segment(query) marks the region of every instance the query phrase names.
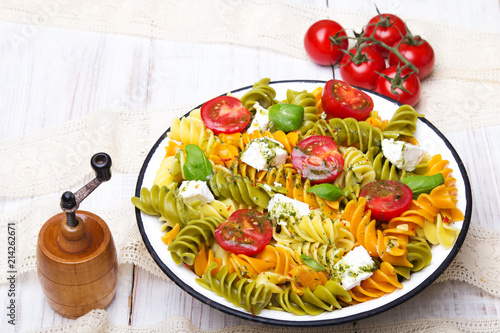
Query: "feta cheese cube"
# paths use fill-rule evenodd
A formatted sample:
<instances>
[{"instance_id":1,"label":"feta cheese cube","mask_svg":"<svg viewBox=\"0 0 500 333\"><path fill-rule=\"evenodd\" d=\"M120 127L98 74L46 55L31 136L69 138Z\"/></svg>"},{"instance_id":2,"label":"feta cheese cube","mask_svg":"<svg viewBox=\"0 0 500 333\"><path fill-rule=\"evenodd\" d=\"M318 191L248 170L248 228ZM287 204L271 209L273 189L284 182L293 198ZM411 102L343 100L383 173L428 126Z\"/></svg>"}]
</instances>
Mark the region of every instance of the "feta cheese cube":
<instances>
[{"instance_id":1,"label":"feta cheese cube","mask_svg":"<svg viewBox=\"0 0 500 333\"><path fill-rule=\"evenodd\" d=\"M372 276L373 272L377 269L376 265L367 251L363 246L358 246L346 254L334 267L334 268L338 273L341 279L341 283L345 290L349 290L356 286L360 285L360 282Z\"/></svg>"},{"instance_id":2,"label":"feta cheese cube","mask_svg":"<svg viewBox=\"0 0 500 333\"><path fill-rule=\"evenodd\" d=\"M256 112L252 121L247 131L249 133L251 133L257 130L264 132L268 130L270 126L269 111L261 106L257 101L253 106L255 108Z\"/></svg>"},{"instance_id":3,"label":"feta cheese cube","mask_svg":"<svg viewBox=\"0 0 500 333\"><path fill-rule=\"evenodd\" d=\"M200 200L202 205L209 203L215 200L215 199L206 182L202 181L197 181L187 180L183 181L179 189L179 194L182 198L185 203L190 203Z\"/></svg>"},{"instance_id":4,"label":"feta cheese cube","mask_svg":"<svg viewBox=\"0 0 500 333\"><path fill-rule=\"evenodd\" d=\"M425 155L426 151L420 147L403 141L394 141L394 139L384 139L382 142L382 151L385 157L393 164L400 169L408 171L413 171L420 162Z\"/></svg>"},{"instance_id":5,"label":"feta cheese cube","mask_svg":"<svg viewBox=\"0 0 500 333\"><path fill-rule=\"evenodd\" d=\"M271 138L263 137L251 141L241 153L240 157L241 161L258 170L263 170L268 168L271 166L277 167L285 163L289 153L286 151L281 143Z\"/></svg>"},{"instance_id":6,"label":"feta cheese cube","mask_svg":"<svg viewBox=\"0 0 500 333\"><path fill-rule=\"evenodd\" d=\"M268 210L270 217L276 220L278 224L286 225L288 217L292 216L296 219L300 219L301 217L309 215L311 212L308 204L290 198L284 195L280 194L275 194L270 200L268 206Z\"/></svg>"}]
</instances>

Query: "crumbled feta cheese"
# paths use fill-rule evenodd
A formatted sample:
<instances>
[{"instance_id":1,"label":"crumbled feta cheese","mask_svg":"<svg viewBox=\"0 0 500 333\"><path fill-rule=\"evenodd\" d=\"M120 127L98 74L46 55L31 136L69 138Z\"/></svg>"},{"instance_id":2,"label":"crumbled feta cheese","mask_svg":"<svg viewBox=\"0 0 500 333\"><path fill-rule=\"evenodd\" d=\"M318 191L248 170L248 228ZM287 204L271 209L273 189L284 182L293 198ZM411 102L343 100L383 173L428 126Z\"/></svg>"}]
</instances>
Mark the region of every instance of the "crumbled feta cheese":
<instances>
[{"instance_id":1,"label":"crumbled feta cheese","mask_svg":"<svg viewBox=\"0 0 500 333\"><path fill-rule=\"evenodd\" d=\"M338 273L341 279L341 283L345 290L349 290L356 286L360 285L360 282L370 277L377 268L374 262L366 249L362 246L358 246L346 254L334 267L334 268Z\"/></svg>"},{"instance_id":2,"label":"crumbled feta cheese","mask_svg":"<svg viewBox=\"0 0 500 333\"><path fill-rule=\"evenodd\" d=\"M287 196L280 194L275 194L269 201L268 209L270 217L276 220L278 224L286 225L286 220L290 215L296 219L300 219L301 217L309 215L311 212L308 204L287 197Z\"/></svg>"},{"instance_id":3,"label":"crumbled feta cheese","mask_svg":"<svg viewBox=\"0 0 500 333\"><path fill-rule=\"evenodd\" d=\"M183 181L179 189L179 194L182 198L185 203L190 203L200 200L202 205L203 205L215 200L214 196L208 187L206 182L202 181L195 181L190 180L186 181Z\"/></svg>"},{"instance_id":4,"label":"crumbled feta cheese","mask_svg":"<svg viewBox=\"0 0 500 333\"><path fill-rule=\"evenodd\" d=\"M264 184L263 187L265 190L269 192L273 190L272 189L268 184Z\"/></svg>"},{"instance_id":5,"label":"crumbled feta cheese","mask_svg":"<svg viewBox=\"0 0 500 333\"><path fill-rule=\"evenodd\" d=\"M285 163L288 156L288 154L281 143L271 138L263 137L251 141L242 152L240 157L241 161L258 170L263 170L271 166L277 167Z\"/></svg>"},{"instance_id":6,"label":"crumbled feta cheese","mask_svg":"<svg viewBox=\"0 0 500 333\"><path fill-rule=\"evenodd\" d=\"M253 106L255 108L256 112L250 125L247 131L249 133L251 133L257 130L264 132L268 130L270 126L269 111L261 106L257 101Z\"/></svg>"},{"instance_id":7,"label":"crumbled feta cheese","mask_svg":"<svg viewBox=\"0 0 500 333\"><path fill-rule=\"evenodd\" d=\"M382 147L383 155L393 164L400 169L408 171L413 171L420 162L426 153L425 150L418 146L402 141L394 141L394 139L384 139L382 142Z\"/></svg>"}]
</instances>

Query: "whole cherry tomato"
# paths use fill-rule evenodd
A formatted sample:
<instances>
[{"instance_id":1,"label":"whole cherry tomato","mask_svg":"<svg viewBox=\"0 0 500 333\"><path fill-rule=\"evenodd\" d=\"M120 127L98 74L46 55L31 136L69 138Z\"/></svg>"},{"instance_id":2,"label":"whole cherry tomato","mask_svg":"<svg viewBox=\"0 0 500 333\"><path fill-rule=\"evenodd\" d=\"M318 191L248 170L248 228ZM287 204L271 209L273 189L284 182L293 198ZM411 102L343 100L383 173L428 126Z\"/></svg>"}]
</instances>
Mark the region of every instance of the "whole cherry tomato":
<instances>
[{"instance_id":1,"label":"whole cherry tomato","mask_svg":"<svg viewBox=\"0 0 500 333\"><path fill-rule=\"evenodd\" d=\"M421 91L420 86L420 81L417 75L407 67L402 69L397 66L390 66L381 73L382 75L377 79L375 87L375 92L377 92L393 99L403 104L407 104L414 106L419 100Z\"/></svg>"},{"instance_id":2,"label":"whole cherry tomato","mask_svg":"<svg viewBox=\"0 0 500 333\"><path fill-rule=\"evenodd\" d=\"M354 48L350 50L350 54L345 54L341 61L339 71L343 80L349 84L372 90L375 86L375 82L379 76L376 72L382 72L386 67L385 61L382 55L378 52L374 46L365 46L358 49Z\"/></svg>"},{"instance_id":3,"label":"whole cherry tomato","mask_svg":"<svg viewBox=\"0 0 500 333\"><path fill-rule=\"evenodd\" d=\"M414 37L410 35L397 47L402 56L408 60L418 68L418 78L421 80L428 76L431 72L434 66L435 58L433 49L430 44L419 36ZM392 52L389 55L388 59L390 66L396 65L402 61Z\"/></svg>"},{"instance_id":4,"label":"whole cherry tomato","mask_svg":"<svg viewBox=\"0 0 500 333\"><path fill-rule=\"evenodd\" d=\"M345 37L347 36L341 25L334 21L330 20L322 20L313 24L307 31L304 38L304 44L306 51L313 61L321 65L331 65L336 63L341 60L343 54L342 50L347 50L348 44L347 38L337 41L338 44L329 37Z\"/></svg>"},{"instance_id":5,"label":"whole cherry tomato","mask_svg":"<svg viewBox=\"0 0 500 333\"><path fill-rule=\"evenodd\" d=\"M407 32L406 26L403 20L397 16L392 14L382 14L378 13L380 14L371 19L366 27L364 32L364 36L368 37L373 34L375 39L384 43L391 47L403 39ZM385 57L388 55L389 51L386 49L378 45L376 45L377 50Z\"/></svg>"}]
</instances>

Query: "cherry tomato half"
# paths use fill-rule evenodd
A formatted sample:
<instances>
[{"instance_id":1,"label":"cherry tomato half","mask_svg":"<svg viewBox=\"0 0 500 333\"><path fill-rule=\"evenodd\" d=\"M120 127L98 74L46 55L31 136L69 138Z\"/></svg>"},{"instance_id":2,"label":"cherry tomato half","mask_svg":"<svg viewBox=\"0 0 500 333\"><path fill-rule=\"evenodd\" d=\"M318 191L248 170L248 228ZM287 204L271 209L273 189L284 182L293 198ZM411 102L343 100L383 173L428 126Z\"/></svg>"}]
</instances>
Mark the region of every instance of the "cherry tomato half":
<instances>
[{"instance_id":1,"label":"cherry tomato half","mask_svg":"<svg viewBox=\"0 0 500 333\"><path fill-rule=\"evenodd\" d=\"M204 124L216 134L223 133L230 134L243 131L242 130L247 126L251 119L250 111L242 105L241 101L237 98L229 96L219 96L203 104L200 111L202 120L203 120Z\"/></svg>"},{"instance_id":2,"label":"cherry tomato half","mask_svg":"<svg viewBox=\"0 0 500 333\"><path fill-rule=\"evenodd\" d=\"M367 184L364 188L362 188L359 194L362 197L366 197L367 201L367 208L371 210L371 214L373 218L379 221L388 221L399 216L409 208L411 204L413 196L411 189L408 186L401 182L392 180L381 180Z\"/></svg>"},{"instance_id":3,"label":"cherry tomato half","mask_svg":"<svg viewBox=\"0 0 500 333\"><path fill-rule=\"evenodd\" d=\"M399 42L406 35L407 31L406 26L403 20L396 15L384 13L373 17L368 23L364 31L364 35L367 37L371 36L374 32L374 38L379 41L383 42L389 46L392 46ZM388 50L382 47L375 45L375 46L385 58L388 54ZM377 26L376 24L380 24Z\"/></svg>"},{"instance_id":4,"label":"cherry tomato half","mask_svg":"<svg viewBox=\"0 0 500 333\"><path fill-rule=\"evenodd\" d=\"M350 54L345 54L340 63L339 71L342 78L346 83L368 89L373 90L378 76L377 72L382 72L386 67L385 60L378 50L377 50L372 46L366 46L359 52L357 52L356 48L351 49Z\"/></svg>"},{"instance_id":5,"label":"cherry tomato half","mask_svg":"<svg viewBox=\"0 0 500 333\"><path fill-rule=\"evenodd\" d=\"M295 169L300 171L303 178L309 179L312 184L324 183L335 180L343 171L344 161L342 155L338 150L335 141L330 137L319 135L314 135L308 137L297 144L292 151L291 156L292 162Z\"/></svg>"},{"instance_id":6,"label":"cherry tomato half","mask_svg":"<svg viewBox=\"0 0 500 333\"><path fill-rule=\"evenodd\" d=\"M339 45L335 45L331 40L330 37L334 37L338 32L338 36L345 37L347 36L341 25L334 21L330 20L322 20L313 24L307 31L304 38L304 44L306 51L313 61L321 65L331 65L336 63L341 60L343 54L342 50L347 50L348 46L348 42L347 38L342 40Z\"/></svg>"},{"instance_id":7,"label":"cherry tomato half","mask_svg":"<svg viewBox=\"0 0 500 333\"><path fill-rule=\"evenodd\" d=\"M414 36L413 41L406 40L399 45L398 49L402 56L408 60L414 65L418 68L418 76L420 80L421 80L428 76L431 72L434 66L435 58L433 49L429 43L418 36ZM388 58L389 64L390 66L397 65L400 61L395 54L391 52Z\"/></svg>"},{"instance_id":8,"label":"cherry tomato half","mask_svg":"<svg viewBox=\"0 0 500 333\"><path fill-rule=\"evenodd\" d=\"M420 81L417 75L408 68L404 68L401 72L400 78L410 74L403 82L397 83L401 85L408 91L404 91L397 87L394 89L396 93L391 92L392 83L381 75L377 80L375 86L375 91L393 99L403 104L407 104L414 106L419 100L421 92ZM398 69L397 66L391 66L381 72L393 80L399 80L397 73Z\"/></svg>"},{"instance_id":9,"label":"cherry tomato half","mask_svg":"<svg viewBox=\"0 0 500 333\"><path fill-rule=\"evenodd\" d=\"M362 91L340 80L329 80L324 87L322 98L322 106L328 117L333 118L347 118L352 117L359 121L365 120L373 109L373 101L371 97Z\"/></svg>"},{"instance_id":10,"label":"cherry tomato half","mask_svg":"<svg viewBox=\"0 0 500 333\"><path fill-rule=\"evenodd\" d=\"M262 251L272 238L273 232L273 227L271 221L261 213L251 209L243 209L235 211L228 219L217 227L214 232L215 239L224 250L237 254L243 254L248 256L252 256Z\"/></svg>"}]
</instances>

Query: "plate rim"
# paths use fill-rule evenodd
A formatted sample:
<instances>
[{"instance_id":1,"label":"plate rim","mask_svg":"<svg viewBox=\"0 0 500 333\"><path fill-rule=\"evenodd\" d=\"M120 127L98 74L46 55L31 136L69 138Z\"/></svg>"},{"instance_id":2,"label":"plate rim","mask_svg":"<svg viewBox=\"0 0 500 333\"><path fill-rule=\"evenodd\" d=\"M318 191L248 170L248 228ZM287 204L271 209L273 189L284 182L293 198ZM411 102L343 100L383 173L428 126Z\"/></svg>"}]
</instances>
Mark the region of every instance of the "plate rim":
<instances>
[{"instance_id":1,"label":"plate rim","mask_svg":"<svg viewBox=\"0 0 500 333\"><path fill-rule=\"evenodd\" d=\"M304 321L288 321L256 316L251 314L235 310L197 292L171 271L165 263L160 259L148 238L145 231L140 210L135 207L135 214L139 230L144 243L149 253L155 262L164 273L179 287L196 299L222 312L244 319L265 324L295 327L315 327L329 325L338 325L368 318L391 309L411 299L429 286L447 269L458 253L464 242L469 229L472 211L472 193L469 178L464 164L454 147L439 129L424 117L417 118L425 123L444 143L455 159L464 182L466 203L464 220L458 237L446 258L436 270L426 279L411 291L392 301L380 307L360 313L339 318ZM134 196L139 197L146 170L153 155L170 131L170 126L153 145L144 161L139 173ZM324 84L328 81L316 80L271 80L269 84L298 83ZM403 104L388 97L370 90L354 86L361 90L380 97L399 106ZM229 92L234 93L249 89L254 85L248 85ZM184 116L204 104L200 104L187 112ZM228 95L225 93L218 96Z\"/></svg>"}]
</instances>

